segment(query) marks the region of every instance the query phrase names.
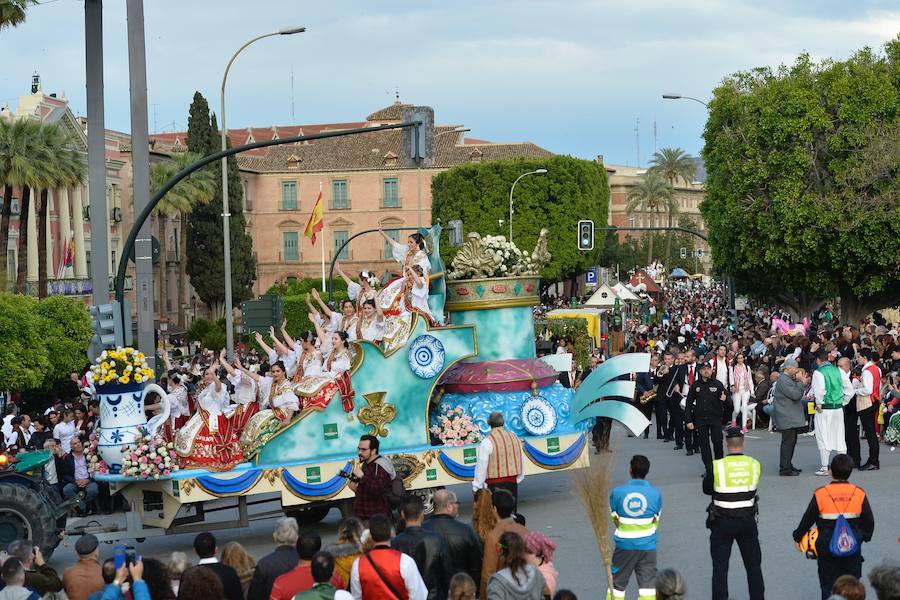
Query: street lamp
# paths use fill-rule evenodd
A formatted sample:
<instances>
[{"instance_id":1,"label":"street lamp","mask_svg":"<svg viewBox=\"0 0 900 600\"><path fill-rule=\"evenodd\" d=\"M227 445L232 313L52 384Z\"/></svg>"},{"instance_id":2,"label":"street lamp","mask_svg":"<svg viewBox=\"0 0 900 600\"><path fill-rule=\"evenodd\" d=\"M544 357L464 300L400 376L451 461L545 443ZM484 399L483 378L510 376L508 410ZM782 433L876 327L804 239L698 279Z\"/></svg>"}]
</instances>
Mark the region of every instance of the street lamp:
<instances>
[{"instance_id":1,"label":"street lamp","mask_svg":"<svg viewBox=\"0 0 900 600\"><path fill-rule=\"evenodd\" d=\"M681 94L673 93L664 93L662 96L663 99L671 100L675 100L684 99L691 100L699 103L703 105L708 108L708 103L693 97L685 96Z\"/></svg>"},{"instance_id":2,"label":"street lamp","mask_svg":"<svg viewBox=\"0 0 900 600\"><path fill-rule=\"evenodd\" d=\"M419 157L416 162L417 166L417 227L422 228L422 205L421 182L421 162L424 157ZM435 144L438 137L447 134L468 132L472 130L469 128L460 126L453 129L434 134Z\"/></svg>"},{"instance_id":3,"label":"street lamp","mask_svg":"<svg viewBox=\"0 0 900 600\"><path fill-rule=\"evenodd\" d=\"M513 239L513 222L512 218L513 212L513 194L516 184L524 177L531 175L544 175L548 172L547 169L541 168L521 174L514 182L511 187L509 197L509 242L512 243Z\"/></svg>"},{"instance_id":4,"label":"street lamp","mask_svg":"<svg viewBox=\"0 0 900 600\"><path fill-rule=\"evenodd\" d=\"M222 165L223 231L224 261L225 310L226 326L226 339L227 357L230 362L234 357L234 346L231 275L230 236L230 222L229 199L227 175L227 158L222 158ZM222 79L220 96L221 142L221 150L227 150L227 131L225 115L225 90L228 73L233 62L244 49L256 41L266 38L281 35L290 35L304 32L306 27L291 27L255 37L243 44L232 56L228 62Z\"/></svg>"}]
</instances>

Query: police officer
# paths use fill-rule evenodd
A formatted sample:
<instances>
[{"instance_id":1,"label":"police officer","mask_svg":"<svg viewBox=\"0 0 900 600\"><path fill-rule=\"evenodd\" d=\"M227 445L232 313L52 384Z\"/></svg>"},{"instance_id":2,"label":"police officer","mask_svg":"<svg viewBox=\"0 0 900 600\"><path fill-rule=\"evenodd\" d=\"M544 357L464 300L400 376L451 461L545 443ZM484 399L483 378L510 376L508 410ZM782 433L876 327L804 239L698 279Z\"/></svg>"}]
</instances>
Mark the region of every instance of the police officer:
<instances>
[{"instance_id":1,"label":"police officer","mask_svg":"<svg viewBox=\"0 0 900 600\"><path fill-rule=\"evenodd\" d=\"M726 437L728 456L715 460L712 464L712 473L705 476L703 482L703 492L713 497L708 512L707 526L710 530L710 551L713 569L712 580L712 600L725 600L729 598L727 576L733 542L737 542L747 575L750 600L764 600L764 586L758 530L758 502L757 490L761 472L760 463L754 458L744 455L744 437L739 427L732 427L727 430Z\"/></svg>"},{"instance_id":2,"label":"police officer","mask_svg":"<svg viewBox=\"0 0 900 600\"><path fill-rule=\"evenodd\" d=\"M700 378L691 385L688 392L685 411L685 421L688 429L698 431L700 440L700 453L708 476L712 465L713 454L717 460L723 458L722 439L722 428L726 418L726 392L723 384L716 379L711 377L712 369L710 363L703 363L700 367ZM712 442L712 453L709 447Z\"/></svg>"}]
</instances>

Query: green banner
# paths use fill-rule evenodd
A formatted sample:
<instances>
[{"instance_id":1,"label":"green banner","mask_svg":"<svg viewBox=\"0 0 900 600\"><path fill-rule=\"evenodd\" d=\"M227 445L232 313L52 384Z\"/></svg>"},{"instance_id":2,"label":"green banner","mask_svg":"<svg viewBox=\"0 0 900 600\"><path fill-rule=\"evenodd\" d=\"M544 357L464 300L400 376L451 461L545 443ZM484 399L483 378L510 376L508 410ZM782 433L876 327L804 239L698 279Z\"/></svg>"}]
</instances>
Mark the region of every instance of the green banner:
<instances>
[{"instance_id":1,"label":"green banner","mask_svg":"<svg viewBox=\"0 0 900 600\"><path fill-rule=\"evenodd\" d=\"M436 468L430 468L426 470L426 480L429 481L436 481L437 479L437 472Z\"/></svg>"},{"instance_id":2,"label":"green banner","mask_svg":"<svg viewBox=\"0 0 900 600\"><path fill-rule=\"evenodd\" d=\"M463 460L464 464L473 464L477 462L476 448L465 448L463 454Z\"/></svg>"},{"instance_id":3,"label":"green banner","mask_svg":"<svg viewBox=\"0 0 900 600\"><path fill-rule=\"evenodd\" d=\"M307 467L306 472L306 481L308 484L321 483L321 476L320 467Z\"/></svg>"},{"instance_id":4,"label":"green banner","mask_svg":"<svg viewBox=\"0 0 900 600\"><path fill-rule=\"evenodd\" d=\"M560 443L558 437L547 438L547 453L558 453L560 450Z\"/></svg>"},{"instance_id":5,"label":"green banner","mask_svg":"<svg viewBox=\"0 0 900 600\"><path fill-rule=\"evenodd\" d=\"M323 426L323 434L325 440L331 440L338 439L339 436L337 423L325 423Z\"/></svg>"}]
</instances>

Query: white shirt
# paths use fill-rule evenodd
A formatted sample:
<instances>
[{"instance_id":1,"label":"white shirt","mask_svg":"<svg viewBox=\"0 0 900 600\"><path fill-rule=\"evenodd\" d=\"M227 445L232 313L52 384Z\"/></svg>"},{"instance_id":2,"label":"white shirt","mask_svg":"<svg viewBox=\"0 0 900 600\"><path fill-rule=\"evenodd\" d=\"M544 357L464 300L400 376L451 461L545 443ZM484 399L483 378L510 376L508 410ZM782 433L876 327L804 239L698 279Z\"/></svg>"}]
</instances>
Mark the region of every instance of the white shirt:
<instances>
[{"instance_id":1,"label":"white shirt","mask_svg":"<svg viewBox=\"0 0 900 600\"><path fill-rule=\"evenodd\" d=\"M44 476L48 484L55 485L58 483L58 476L56 468L56 462L52 456L51 456L50 460L44 464Z\"/></svg>"},{"instance_id":2,"label":"white shirt","mask_svg":"<svg viewBox=\"0 0 900 600\"><path fill-rule=\"evenodd\" d=\"M860 381L856 388L856 394L860 396L868 396L872 394L874 389L874 378L869 368L874 363L870 361L864 365L862 372Z\"/></svg>"},{"instance_id":3,"label":"white shirt","mask_svg":"<svg viewBox=\"0 0 900 600\"><path fill-rule=\"evenodd\" d=\"M812 372L811 387L816 406L823 406L826 391L824 375L817 369Z\"/></svg>"},{"instance_id":4,"label":"white shirt","mask_svg":"<svg viewBox=\"0 0 900 600\"><path fill-rule=\"evenodd\" d=\"M851 399L855 396L856 392L850 378L850 372L843 369L839 368L841 374L842 380L843 402L844 406L848 405Z\"/></svg>"},{"instance_id":5,"label":"white shirt","mask_svg":"<svg viewBox=\"0 0 900 600\"><path fill-rule=\"evenodd\" d=\"M12 421L15 415L6 415L3 419L3 424L0 430L6 440L11 435L13 430Z\"/></svg>"},{"instance_id":6,"label":"white shirt","mask_svg":"<svg viewBox=\"0 0 900 600\"><path fill-rule=\"evenodd\" d=\"M490 456L494 449L493 443L489 437L485 436L480 443L476 452L476 463L475 472L472 484L473 492L487 487L485 482L488 470ZM521 483L524 479L524 470L517 478L517 483ZM524 469L524 453L520 461Z\"/></svg>"},{"instance_id":7,"label":"white shirt","mask_svg":"<svg viewBox=\"0 0 900 600\"><path fill-rule=\"evenodd\" d=\"M202 558L198 560L198 565L215 564L219 562L217 558L215 557L211 557L207 558Z\"/></svg>"},{"instance_id":8,"label":"white shirt","mask_svg":"<svg viewBox=\"0 0 900 600\"><path fill-rule=\"evenodd\" d=\"M428 591L416 565L415 561L408 555L401 553L400 560L400 574L406 586L409 600L426 600L428 595ZM350 580L350 587L353 600L363 600L363 594L359 574L359 561L364 559L362 556L354 561L351 569ZM336 600L338 596L334 595Z\"/></svg>"},{"instance_id":9,"label":"white shirt","mask_svg":"<svg viewBox=\"0 0 900 600\"><path fill-rule=\"evenodd\" d=\"M76 434L76 429L74 421L67 423L63 422L57 423L53 430L53 437L60 440L60 445L65 453L69 453L71 449L70 443Z\"/></svg>"}]
</instances>

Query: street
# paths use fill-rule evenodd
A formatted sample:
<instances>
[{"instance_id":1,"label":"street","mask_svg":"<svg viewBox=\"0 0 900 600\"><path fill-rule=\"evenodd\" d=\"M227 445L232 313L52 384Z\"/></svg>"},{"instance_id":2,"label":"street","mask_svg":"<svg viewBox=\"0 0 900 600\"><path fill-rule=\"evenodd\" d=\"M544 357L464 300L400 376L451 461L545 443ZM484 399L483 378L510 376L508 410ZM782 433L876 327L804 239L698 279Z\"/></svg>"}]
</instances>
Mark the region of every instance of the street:
<instances>
[{"instance_id":1,"label":"street","mask_svg":"<svg viewBox=\"0 0 900 600\"><path fill-rule=\"evenodd\" d=\"M688 457L672 450L673 444L627 437L621 428L613 436L617 452L615 485L627 480L627 464L631 454L644 453L651 461L650 481L662 490L664 501L658 545L659 567L678 569L688 581L689 598L709 598L711 573L705 517L708 498L701 493L702 462L699 456ZM760 429L747 437L747 451L763 463L763 478L760 485L760 531L767 598L816 598L819 590L815 562L804 558L794 549L791 536L815 488L829 480L811 475L817 466L815 440L811 437L799 438L794 464L804 472L797 478L777 477L779 436ZM596 598L605 581L593 533L580 504L570 491L570 474L556 473L527 479L521 487L519 507L530 529L540 530L559 543L553 561L559 572L560 587L572 589L581 598ZM894 477L900 475L900 454L882 446L882 470L853 474L850 480L866 489L875 515L876 529L872 543L863 544L864 574L883 559L897 555L900 515L893 507L897 486ZM239 540L257 559L272 550L271 533L275 520L262 520L243 530L224 530L216 534L220 547L230 540ZM191 546L193 536L188 534L151 539L135 545L140 553L166 561L172 551L183 550L195 561ZM728 590L734 599L747 598L747 585L737 546L733 548ZM49 563L59 571L76 561L73 538L60 546ZM318 528L326 542L333 540L340 515L335 509ZM461 519L470 519L471 493L466 484L453 487L463 501ZM635 597L638 589L632 580L627 597ZM100 550L103 558L111 556L112 548L108 546Z\"/></svg>"}]
</instances>

